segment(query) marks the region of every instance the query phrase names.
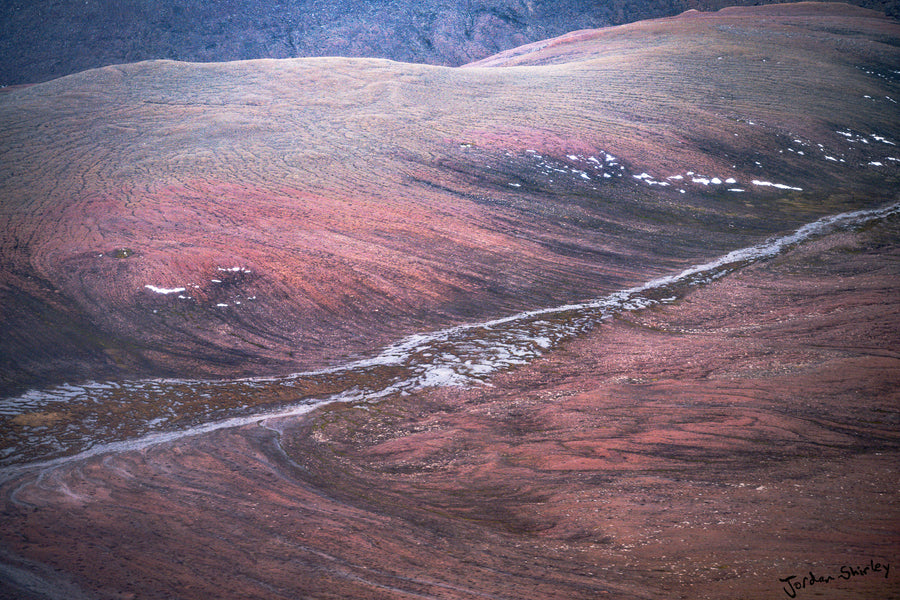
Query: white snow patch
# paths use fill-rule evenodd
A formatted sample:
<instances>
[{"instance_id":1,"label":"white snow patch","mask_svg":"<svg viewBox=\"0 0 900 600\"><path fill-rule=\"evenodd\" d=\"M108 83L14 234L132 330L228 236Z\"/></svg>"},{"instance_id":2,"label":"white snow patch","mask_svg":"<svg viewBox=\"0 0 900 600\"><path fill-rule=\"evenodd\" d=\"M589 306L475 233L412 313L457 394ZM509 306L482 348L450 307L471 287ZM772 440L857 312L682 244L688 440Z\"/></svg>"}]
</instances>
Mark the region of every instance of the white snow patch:
<instances>
[{"instance_id":1,"label":"white snow patch","mask_svg":"<svg viewBox=\"0 0 900 600\"><path fill-rule=\"evenodd\" d=\"M159 287L152 285L148 284L143 287L158 294L168 295L169 294L186 292L186 288L181 287L175 288L165 288Z\"/></svg>"},{"instance_id":2,"label":"white snow patch","mask_svg":"<svg viewBox=\"0 0 900 600\"><path fill-rule=\"evenodd\" d=\"M753 185L767 187L774 187L778 189L798 191L803 191L802 188L789 186L789 185L758 180L753 180L752 183Z\"/></svg>"}]
</instances>

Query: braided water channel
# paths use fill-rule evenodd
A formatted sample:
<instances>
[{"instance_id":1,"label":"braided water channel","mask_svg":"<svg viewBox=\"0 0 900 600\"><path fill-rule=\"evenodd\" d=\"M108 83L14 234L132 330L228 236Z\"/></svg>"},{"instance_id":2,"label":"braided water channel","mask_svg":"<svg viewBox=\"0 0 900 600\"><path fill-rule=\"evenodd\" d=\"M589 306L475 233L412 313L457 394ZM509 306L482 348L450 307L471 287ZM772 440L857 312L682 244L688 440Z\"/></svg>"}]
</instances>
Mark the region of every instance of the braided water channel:
<instances>
[{"instance_id":1,"label":"braided water channel","mask_svg":"<svg viewBox=\"0 0 900 600\"><path fill-rule=\"evenodd\" d=\"M0 479L37 463L48 464L99 453L144 447L179 437L251 423L278 416L298 415L326 403L372 401L394 394L408 394L427 387L480 384L497 372L531 361L566 340L586 332L619 313L675 302L689 291L759 261L772 258L799 244L832 231L856 228L875 221L900 215L900 203L876 209L855 211L822 218L784 236L774 238L631 288L581 303L525 312L498 319L413 335L386 348L377 356L334 368L279 377L224 380L146 380L112 383L93 382L36 390L0 400L0 417L14 426L5 426L0 447Z\"/></svg>"}]
</instances>

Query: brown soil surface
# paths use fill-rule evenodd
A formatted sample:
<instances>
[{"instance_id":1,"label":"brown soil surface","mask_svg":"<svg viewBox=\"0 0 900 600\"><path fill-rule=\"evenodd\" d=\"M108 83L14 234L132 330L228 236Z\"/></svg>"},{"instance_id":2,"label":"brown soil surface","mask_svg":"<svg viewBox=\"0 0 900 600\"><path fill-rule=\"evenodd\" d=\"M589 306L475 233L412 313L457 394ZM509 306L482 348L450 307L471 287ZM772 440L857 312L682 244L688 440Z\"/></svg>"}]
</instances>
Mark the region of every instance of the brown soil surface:
<instances>
[{"instance_id":1,"label":"brown soil surface","mask_svg":"<svg viewBox=\"0 0 900 600\"><path fill-rule=\"evenodd\" d=\"M170 375L228 377L289 372L364 357L407 334L596 297L708 259L828 214L898 201L898 23L848 6L803 4L659 20L602 32L584 32L503 56L489 64L453 69L370 60L327 59L199 65L164 61L106 68L0 93L0 395L64 381ZM900 598L898 470L900 455L900 227L896 215L856 231L832 234L697 289L672 305L628 313L483 387L433 389L368 404L332 404L307 415L211 433L0 476L0 596L11 598L259 598L748 599L786 597L784 578L795 576L797 598ZM65 427L69 414L54 407L0 417L0 433Z\"/></svg>"},{"instance_id":2,"label":"brown soil surface","mask_svg":"<svg viewBox=\"0 0 900 600\"><path fill-rule=\"evenodd\" d=\"M827 579L795 593L798 598L900 598L897 569L900 526L897 481L900 452L900 297L897 293L900 225L895 218L862 231L835 234L695 291L675 305L634 313L606 324L531 365L494 378L490 387L440 389L365 405L330 405L300 420L275 421L68 464L4 483L1 533L7 580L31 585L90 598L709 598L747 599L788 597L780 580L792 575Z\"/></svg>"}]
</instances>

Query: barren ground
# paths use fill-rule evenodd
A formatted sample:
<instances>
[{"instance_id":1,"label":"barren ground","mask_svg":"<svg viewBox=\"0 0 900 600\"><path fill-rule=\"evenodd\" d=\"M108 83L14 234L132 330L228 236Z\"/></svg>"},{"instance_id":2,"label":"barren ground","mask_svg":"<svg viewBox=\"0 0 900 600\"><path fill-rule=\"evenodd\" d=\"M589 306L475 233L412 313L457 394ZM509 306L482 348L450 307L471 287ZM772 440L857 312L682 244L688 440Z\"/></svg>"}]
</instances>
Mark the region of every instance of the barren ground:
<instances>
[{"instance_id":1,"label":"barren ground","mask_svg":"<svg viewBox=\"0 0 900 600\"><path fill-rule=\"evenodd\" d=\"M898 202L900 31L894 22L846 5L797 5L690 15L568 36L459 70L367 60L329 59L201 65L158 61L106 68L0 94L0 380L3 440L64 440L67 430L102 425L55 404L33 411L14 395L32 386L145 377L228 377L283 374L364 357L408 334L601 296L754 243L828 214ZM785 585L799 598L898 598L900 411L900 227L896 214L856 229L829 234L688 292L673 304L624 313L518 369L497 373L483 386L426 389L365 403L332 404L307 414L19 471L4 469L0 491L0 596L7 598L256 598L751 599L789 597ZM157 418L123 401L96 407L96 414L145 424ZM241 401L251 411L261 400L248 393Z\"/></svg>"},{"instance_id":2,"label":"barren ground","mask_svg":"<svg viewBox=\"0 0 900 600\"><path fill-rule=\"evenodd\" d=\"M798 597L896 599L900 590L894 570L840 578L843 568L896 564L900 545L900 507L897 494L900 306L896 289L900 232L896 218L861 232L835 234L696 291L674 306L632 313L519 370L495 377L490 388L445 388L371 404L327 406L300 420L285 420L184 439L138 451L91 458L3 484L2 534L8 578L29 567L62 589L69 584L100 598L403 598L784 598L782 577L833 577L811 589L794 590Z\"/></svg>"}]
</instances>

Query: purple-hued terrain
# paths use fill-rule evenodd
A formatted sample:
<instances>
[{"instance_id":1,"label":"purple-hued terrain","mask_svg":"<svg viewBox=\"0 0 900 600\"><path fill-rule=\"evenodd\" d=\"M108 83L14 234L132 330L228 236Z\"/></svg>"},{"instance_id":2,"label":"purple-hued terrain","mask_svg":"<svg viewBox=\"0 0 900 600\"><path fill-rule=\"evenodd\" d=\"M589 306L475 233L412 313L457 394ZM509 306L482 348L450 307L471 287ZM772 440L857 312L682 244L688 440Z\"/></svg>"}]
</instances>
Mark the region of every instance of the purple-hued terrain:
<instances>
[{"instance_id":1,"label":"purple-hued terrain","mask_svg":"<svg viewBox=\"0 0 900 600\"><path fill-rule=\"evenodd\" d=\"M0 598L586 598L898 598L900 411L900 24L878 12L843 4L797 3L684 14L538 40L459 67L337 57L202 63L160 60L104 67L0 92Z\"/></svg>"}]
</instances>

